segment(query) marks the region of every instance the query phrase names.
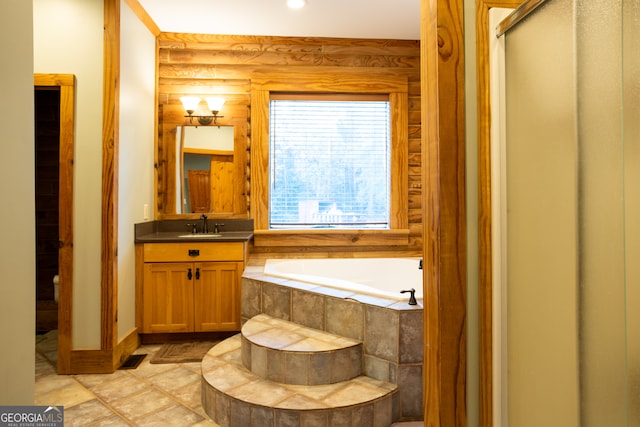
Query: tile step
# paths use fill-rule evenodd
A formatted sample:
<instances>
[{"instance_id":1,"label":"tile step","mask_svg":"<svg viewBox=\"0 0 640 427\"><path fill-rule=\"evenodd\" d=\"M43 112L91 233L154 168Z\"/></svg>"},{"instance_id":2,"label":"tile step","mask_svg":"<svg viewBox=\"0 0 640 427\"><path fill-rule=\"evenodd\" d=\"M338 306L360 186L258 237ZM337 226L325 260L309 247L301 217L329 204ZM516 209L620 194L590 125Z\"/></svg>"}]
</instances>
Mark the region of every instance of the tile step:
<instances>
[{"instance_id":1,"label":"tile step","mask_svg":"<svg viewBox=\"0 0 640 427\"><path fill-rule=\"evenodd\" d=\"M261 314L247 321L241 330L242 348L242 361L245 367L260 377L279 383L306 385L333 384L358 377L362 372L362 343L358 341L310 328L291 322Z\"/></svg>"},{"instance_id":2,"label":"tile step","mask_svg":"<svg viewBox=\"0 0 640 427\"><path fill-rule=\"evenodd\" d=\"M332 384L316 385L304 385L286 384L270 381L257 375L246 368L241 361L242 345L241 333L219 343L206 354L202 362L202 401L203 407L209 416L222 427L262 427L266 425L281 425L326 427L342 425L375 426L388 426L396 419L395 415L397 408L397 385L363 376Z\"/></svg>"}]
</instances>

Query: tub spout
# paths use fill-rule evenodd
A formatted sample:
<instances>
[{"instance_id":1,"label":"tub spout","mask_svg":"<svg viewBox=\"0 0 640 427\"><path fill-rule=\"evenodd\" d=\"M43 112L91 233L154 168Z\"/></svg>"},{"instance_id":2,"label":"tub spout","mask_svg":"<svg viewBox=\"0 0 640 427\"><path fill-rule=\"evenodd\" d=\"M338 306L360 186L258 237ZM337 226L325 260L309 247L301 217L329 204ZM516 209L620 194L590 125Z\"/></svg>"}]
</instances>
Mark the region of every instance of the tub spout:
<instances>
[{"instance_id":1,"label":"tub spout","mask_svg":"<svg viewBox=\"0 0 640 427\"><path fill-rule=\"evenodd\" d=\"M409 290L403 290L399 292L404 293L410 293L410 296L408 304L411 305L417 305L417 302L415 296L415 290L416 289L412 288Z\"/></svg>"}]
</instances>

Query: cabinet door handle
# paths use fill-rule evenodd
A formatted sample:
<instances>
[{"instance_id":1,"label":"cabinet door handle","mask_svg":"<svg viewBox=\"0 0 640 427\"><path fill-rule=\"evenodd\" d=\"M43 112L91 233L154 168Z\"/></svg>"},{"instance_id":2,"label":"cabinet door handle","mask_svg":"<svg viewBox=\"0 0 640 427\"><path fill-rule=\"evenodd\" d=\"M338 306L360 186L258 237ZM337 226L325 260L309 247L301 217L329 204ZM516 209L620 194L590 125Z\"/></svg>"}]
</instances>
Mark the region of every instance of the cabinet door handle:
<instances>
[{"instance_id":1,"label":"cabinet door handle","mask_svg":"<svg viewBox=\"0 0 640 427\"><path fill-rule=\"evenodd\" d=\"M189 280L191 280L193 276L192 273L192 269L190 268L188 269L188 273L187 275Z\"/></svg>"},{"instance_id":2,"label":"cabinet door handle","mask_svg":"<svg viewBox=\"0 0 640 427\"><path fill-rule=\"evenodd\" d=\"M200 278L200 269L198 268L196 268L196 280L199 280Z\"/></svg>"},{"instance_id":3,"label":"cabinet door handle","mask_svg":"<svg viewBox=\"0 0 640 427\"><path fill-rule=\"evenodd\" d=\"M192 257L196 257L200 255L200 251L197 249L189 249L188 251L188 255Z\"/></svg>"}]
</instances>

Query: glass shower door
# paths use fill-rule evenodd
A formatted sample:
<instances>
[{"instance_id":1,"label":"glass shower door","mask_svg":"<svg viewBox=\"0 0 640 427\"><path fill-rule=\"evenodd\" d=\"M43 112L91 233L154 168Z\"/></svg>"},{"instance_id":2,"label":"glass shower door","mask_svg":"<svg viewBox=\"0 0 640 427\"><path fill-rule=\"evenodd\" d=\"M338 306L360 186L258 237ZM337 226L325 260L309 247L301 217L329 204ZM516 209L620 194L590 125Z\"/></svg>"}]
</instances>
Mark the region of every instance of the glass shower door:
<instances>
[{"instance_id":1,"label":"glass shower door","mask_svg":"<svg viewBox=\"0 0 640 427\"><path fill-rule=\"evenodd\" d=\"M507 401L509 425L608 426L640 425L640 11L640 0L548 0L505 33L505 175L503 264L506 294Z\"/></svg>"}]
</instances>

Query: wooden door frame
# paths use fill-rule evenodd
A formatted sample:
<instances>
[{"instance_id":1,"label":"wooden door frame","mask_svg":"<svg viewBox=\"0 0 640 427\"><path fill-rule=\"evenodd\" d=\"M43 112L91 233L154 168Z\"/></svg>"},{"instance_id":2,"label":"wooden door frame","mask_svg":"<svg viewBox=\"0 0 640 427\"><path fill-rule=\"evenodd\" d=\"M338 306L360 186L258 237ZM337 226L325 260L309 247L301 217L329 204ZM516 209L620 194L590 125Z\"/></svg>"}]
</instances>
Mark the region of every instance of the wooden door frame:
<instances>
[{"instance_id":1,"label":"wooden door frame","mask_svg":"<svg viewBox=\"0 0 640 427\"><path fill-rule=\"evenodd\" d=\"M66 374L99 373L112 373L138 345L137 332L130 333L118 346L117 339L117 202L117 158L119 127L119 112L120 22L120 0L104 0L104 57L102 143L102 209L101 242L101 302L100 349L72 349L72 337L71 286L67 286L69 294L65 296L61 290L59 299L68 298L68 310L61 314L66 318L60 324L68 329L59 332L58 372Z\"/></svg>"},{"instance_id":2,"label":"wooden door frame","mask_svg":"<svg viewBox=\"0 0 640 427\"><path fill-rule=\"evenodd\" d=\"M58 352L57 367L58 373L66 373L70 371L71 349L71 322L73 279L73 176L75 125L75 76L70 74L34 74L34 87L56 87L60 89L59 172L59 232L58 268L59 284L58 311Z\"/></svg>"},{"instance_id":3,"label":"wooden door frame","mask_svg":"<svg viewBox=\"0 0 640 427\"><path fill-rule=\"evenodd\" d=\"M490 9L495 7L516 9L524 0L476 0L476 56L478 131L478 236L479 266L478 287L480 364L480 426L493 426L493 283L492 272L493 256L492 229L493 225L492 218L491 143L491 104L489 34L488 30Z\"/></svg>"},{"instance_id":4,"label":"wooden door frame","mask_svg":"<svg viewBox=\"0 0 640 427\"><path fill-rule=\"evenodd\" d=\"M424 293L424 424L430 426L467 426L467 380L466 368L467 360L466 317L467 271L465 153L466 138L465 127L464 6L464 0L421 0L421 33L422 161L423 217L424 230L423 253L425 267L423 271Z\"/></svg>"},{"instance_id":5,"label":"wooden door frame","mask_svg":"<svg viewBox=\"0 0 640 427\"><path fill-rule=\"evenodd\" d=\"M120 25L121 13L119 0L104 0L104 55L102 143L102 194L101 291L101 350L105 358L101 368L111 373L118 367L126 350L120 349L116 352L118 338L117 319L118 238L118 171L120 76ZM136 343L128 343L129 348Z\"/></svg>"}]
</instances>

